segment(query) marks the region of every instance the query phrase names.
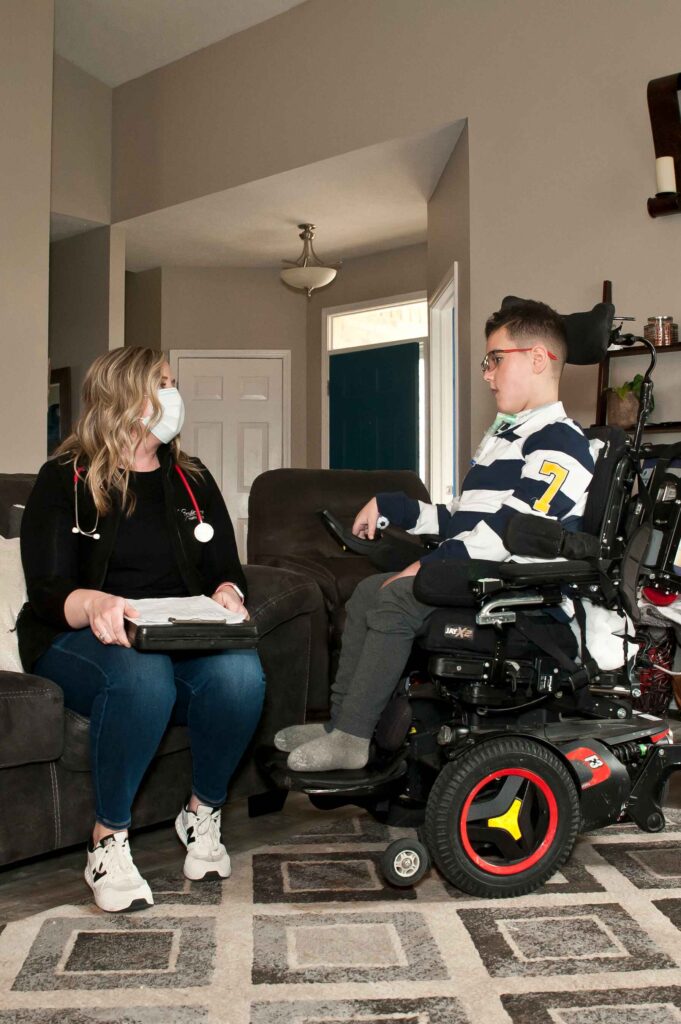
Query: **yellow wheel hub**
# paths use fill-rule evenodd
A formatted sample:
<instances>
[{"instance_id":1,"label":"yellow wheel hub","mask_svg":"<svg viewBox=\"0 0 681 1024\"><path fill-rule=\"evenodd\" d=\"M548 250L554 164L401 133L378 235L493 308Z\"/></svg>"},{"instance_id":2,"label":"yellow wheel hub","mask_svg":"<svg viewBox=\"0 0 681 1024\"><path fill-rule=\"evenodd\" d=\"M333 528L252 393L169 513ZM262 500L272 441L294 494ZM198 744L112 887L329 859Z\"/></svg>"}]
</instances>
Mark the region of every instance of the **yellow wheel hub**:
<instances>
[{"instance_id":1,"label":"yellow wheel hub","mask_svg":"<svg viewBox=\"0 0 681 1024\"><path fill-rule=\"evenodd\" d=\"M510 807L504 814L497 817L488 819L487 826L491 828L500 828L507 832L516 840L521 839L521 832L518 820L521 807L521 799L515 798Z\"/></svg>"}]
</instances>

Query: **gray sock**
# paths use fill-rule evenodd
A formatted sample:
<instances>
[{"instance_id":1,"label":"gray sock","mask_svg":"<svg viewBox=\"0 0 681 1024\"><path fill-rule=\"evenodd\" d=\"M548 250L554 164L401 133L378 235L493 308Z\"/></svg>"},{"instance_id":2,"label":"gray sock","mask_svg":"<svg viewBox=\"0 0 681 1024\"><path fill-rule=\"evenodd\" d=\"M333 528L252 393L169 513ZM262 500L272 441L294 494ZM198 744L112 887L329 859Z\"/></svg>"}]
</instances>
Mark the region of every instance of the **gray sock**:
<instances>
[{"instance_id":1,"label":"gray sock","mask_svg":"<svg viewBox=\"0 0 681 1024\"><path fill-rule=\"evenodd\" d=\"M328 734L305 743L290 753L287 762L288 767L295 771L304 771L311 770L324 771L344 769L362 769L368 762L370 740L335 729Z\"/></svg>"},{"instance_id":2,"label":"gray sock","mask_svg":"<svg viewBox=\"0 0 681 1024\"><path fill-rule=\"evenodd\" d=\"M320 723L315 722L288 727L277 732L274 737L274 745L278 750L286 752L291 752L304 743L325 735L328 730L325 727L325 723Z\"/></svg>"}]
</instances>

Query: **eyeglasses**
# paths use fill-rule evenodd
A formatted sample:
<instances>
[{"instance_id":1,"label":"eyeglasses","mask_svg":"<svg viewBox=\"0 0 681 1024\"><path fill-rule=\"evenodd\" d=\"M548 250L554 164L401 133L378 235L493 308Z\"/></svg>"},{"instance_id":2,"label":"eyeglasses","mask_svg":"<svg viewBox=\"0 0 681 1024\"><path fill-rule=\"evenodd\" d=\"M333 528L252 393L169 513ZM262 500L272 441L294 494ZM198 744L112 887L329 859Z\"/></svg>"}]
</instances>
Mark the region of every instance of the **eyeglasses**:
<instances>
[{"instance_id":1,"label":"eyeglasses","mask_svg":"<svg viewBox=\"0 0 681 1024\"><path fill-rule=\"evenodd\" d=\"M499 350L490 350L484 357L481 362L481 366L483 373L496 370L496 369L506 354L531 351L535 346L530 347L514 348ZM549 359L553 360L557 360L557 356L546 349Z\"/></svg>"}]
</instances>

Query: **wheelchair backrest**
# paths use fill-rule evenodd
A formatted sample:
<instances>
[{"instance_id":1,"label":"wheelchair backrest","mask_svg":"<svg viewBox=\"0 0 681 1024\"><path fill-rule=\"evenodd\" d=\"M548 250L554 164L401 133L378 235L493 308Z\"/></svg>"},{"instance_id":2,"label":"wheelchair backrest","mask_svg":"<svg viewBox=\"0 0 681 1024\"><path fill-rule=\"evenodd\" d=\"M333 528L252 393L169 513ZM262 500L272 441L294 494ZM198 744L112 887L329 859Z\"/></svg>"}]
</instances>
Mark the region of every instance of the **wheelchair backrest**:
<instances>
[{"instance_id":1,"label":"wheelchair backrest","mask_svg":"<svg viewBox=\"0 0 681 1024\"><path fill-rule=\"evenodd\" d=\"M651 540L642 562L642 572L649 583L668 593L681 594L681 442L665 445L647 445L645 449L642 476L647 481L651 504L650 520L651 528Z\"/></svg>"},{"instance_id":2,"label":"wheelchair backrest","mask_svg":"<svg viewBox=\"0 0 681 1024\"><path fill-rule=\"evenodd\" d=\"M593 449L600 442L593 478L589 488L583 522L583 531L599 537L602 557L611 557L621 553L625 539L625 530L635 475L629 452L630 443L625 431L613 426L595 426L584 431Z\"/></svg>"}]
</instances>

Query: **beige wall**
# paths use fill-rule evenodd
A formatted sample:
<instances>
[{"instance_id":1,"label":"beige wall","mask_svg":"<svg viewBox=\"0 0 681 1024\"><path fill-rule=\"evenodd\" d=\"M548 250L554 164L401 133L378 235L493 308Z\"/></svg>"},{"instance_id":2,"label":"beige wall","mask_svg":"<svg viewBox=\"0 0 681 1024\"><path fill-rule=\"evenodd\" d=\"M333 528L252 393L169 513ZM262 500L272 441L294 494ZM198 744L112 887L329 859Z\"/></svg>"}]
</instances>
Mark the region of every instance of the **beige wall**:
<instances>
[{"instance_id":1,"label":"beige wall","mask_svg":"<svg viewBox=\"0 0 681 1024\"><path fill-rule=\"evenodd\" d=\"M307 365L308 383L307 392L308 426L307 466L314 467L321 466L322 425L321 420L322 373L322 309L377 299L381 299L426 290L426 244L421 244L345 261L334 282L322 291L314 293L307 307Z\"/></svg>"},{"instance_id":2,"label":"beige wall","mask_svg":"<svg viewBox=\"0 0 681 1024\"><path fill-rule=\"evenodd\" d=\"M52 368L71 367L72 413L75 419L79 412L82 383L86 371L96 357L123 343L123 299L124 255L116 229L103 227L51 244L50 249L50 280L49 351Z\"/></svg>"},{"instance_id":3,"label":"beige wall","mask_svg":"<svg viewBox=\"0 0 681 1024\"><path fill-rule=\"evenodd\" d=\"M292 293L281 283L277 270L193 268L171 268L162 269L162 310L161 347L168 352L173 349L282 349L291 351L292 406L291 439L292 461L293 466L304 466L306 447L306 299L303 293Z\"/></svg>"},{"instance_id":4,"label":"beige wall","mask_svg":"<svg viewBox=\"0 0 681 1024\"><path fill-rule=\"evenodd\" d=\"M100 223L109 223L111 219L111 139L112 89L55 53L54 67L51 209L57 213Z\"/></svg>"},{"instance_id":5,"label":"beige wall","mask_svg":"<svg viewBox=\"0 0 681 1024\"><path fill-rule=\"evenodd\" d=\"M471 347L475 351L477 332L471 334L470 313L470 201L468 133L467 125L446 165L428 204L428 246L427 261L429 298L433 298L445 279L449 279L453 264L457 264L458 286L456 318L458 337L464 339L472 338L472 346L465 343L459 345L457 369L460 380L468 382L471 371ZM471 394L469 386L459 386L458 391L457 427L458 459L459 466L467 466L472 445L470 433L471 413Z\"/></svg>"},{"instance_id":6,"label":"beige wall","mask_svg":"<svg viewBox=\"0 0 681 1024\"><path fill-rule=\"evenodd\" d=\"M125 276L125 345L162 349L161 315L162 311L162 268L155 268L148 271L137 273L127 272Z\"/></svg>"},{"instance_id":7,"label":"beige wall","mask_svg":"<svg viewBox=\"0 0 681 1024\"><path fill-rule=\"evenodd\" d=\"M562 4L536 0L491 0L473 4L466 0L312 0L291 11L114 90L114 212L117 220L380 141L426 130L468 117L470 192L470 274L471 323L474 333L507 292L540 297L563 310L583 309L599 299L603 277L612 278L619 310L641 319L655 310L681 314L678 283L679 217L650 221L644 203L654 186L653 152L646 102L647 81L677 69L681 11L678 0L577 0ZM571 370L567 385L569 410L589 420L594 406L593 372ZM471 373L471 435L479 436L493 410L473 358ZM314 447L314 411L311 407L310 444Z\"/></svg>"},{"instance_id":8,"label":"beige wall","mask_svg":"<svg viewBox=\"0 0 681 1024\"><path fill-rule=\"evenodd\" d=\"M50 0L3 0L0 39L0 137L3 155L0 164L0 219L2 243L0 247L0 354L2 361L0 389L0 472L34 472L46 458L48 249L49 241L53 8Z\"/></svg>"}]
</instances>

